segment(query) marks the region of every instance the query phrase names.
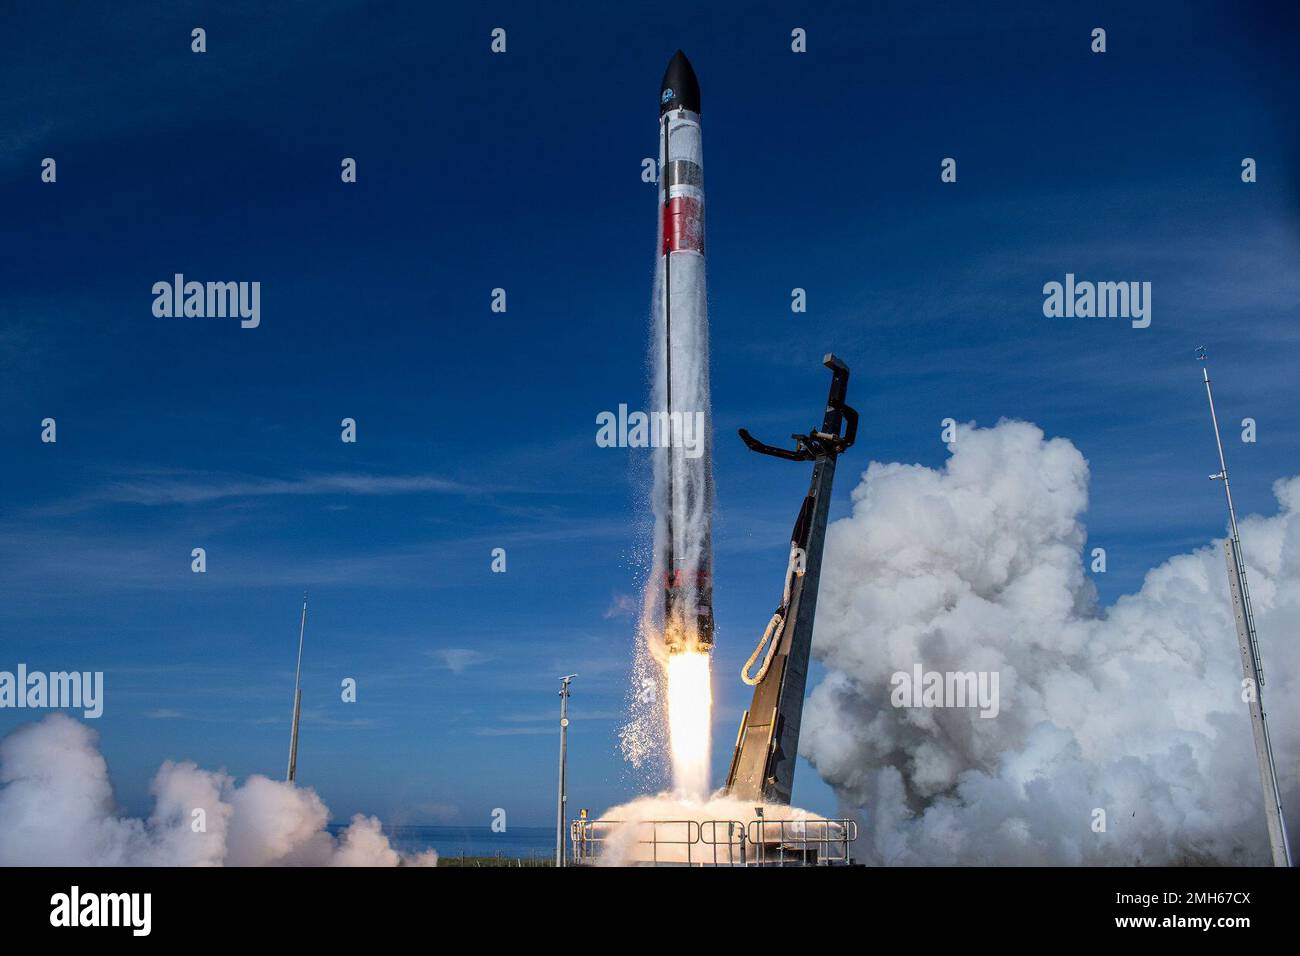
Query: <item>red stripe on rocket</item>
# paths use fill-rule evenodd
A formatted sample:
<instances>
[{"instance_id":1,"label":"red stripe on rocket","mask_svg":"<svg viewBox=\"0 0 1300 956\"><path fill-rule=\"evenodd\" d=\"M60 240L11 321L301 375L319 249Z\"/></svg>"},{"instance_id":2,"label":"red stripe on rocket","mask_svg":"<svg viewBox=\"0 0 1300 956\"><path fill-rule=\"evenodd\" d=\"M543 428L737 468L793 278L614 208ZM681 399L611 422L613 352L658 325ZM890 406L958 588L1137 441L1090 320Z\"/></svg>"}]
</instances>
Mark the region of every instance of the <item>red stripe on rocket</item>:
<instances>
[{"instance_id":1,"label":"red stripe on rocket","mask_svg":"<svg viewBox=\"0 0 1300 956\"><path fill-rule=\"evenodd\" d=\"M703 205L700 200L687 196L679 196L670 199L663 208L663 253L686 251L703 252L704 239L703 220Z\"/></svg>"}]
</instances>

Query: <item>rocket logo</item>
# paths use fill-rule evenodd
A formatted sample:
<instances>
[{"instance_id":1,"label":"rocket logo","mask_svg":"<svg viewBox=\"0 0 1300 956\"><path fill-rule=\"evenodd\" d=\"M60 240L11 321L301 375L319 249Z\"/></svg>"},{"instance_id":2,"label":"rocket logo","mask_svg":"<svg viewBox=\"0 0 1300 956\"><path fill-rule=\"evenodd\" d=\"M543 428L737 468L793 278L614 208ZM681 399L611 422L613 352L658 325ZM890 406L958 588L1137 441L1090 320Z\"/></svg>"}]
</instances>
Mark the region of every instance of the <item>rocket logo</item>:
<instances>
[{"instance_id":1,"label":"rocket logo","mask_svg":"<svg viewBox=\"0 0 1300 956\"><path fill-rule=\"evenodd\" d=\"M675 95L674 91L670 88L667 88L663 90L661 98L661 103L665 104L671 101Z\"/></svg>"}]
</instances>

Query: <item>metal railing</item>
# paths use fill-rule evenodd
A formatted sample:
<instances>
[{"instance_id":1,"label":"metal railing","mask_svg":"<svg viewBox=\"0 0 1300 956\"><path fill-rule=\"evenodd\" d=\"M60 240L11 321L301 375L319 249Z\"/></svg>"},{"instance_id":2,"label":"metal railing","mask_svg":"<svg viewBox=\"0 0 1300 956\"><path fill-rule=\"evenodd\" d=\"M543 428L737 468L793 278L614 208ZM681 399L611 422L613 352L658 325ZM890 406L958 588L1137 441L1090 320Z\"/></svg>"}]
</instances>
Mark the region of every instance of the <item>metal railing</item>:
<instances>
[{"instance_id":1,"label":"metal railing","mask_svg":"<svg viewBox=\"0 0 1300 956\"><path fill-rule=\"evenodd\" d=\"M734 820L573 820L569 831L575 864L596 865L613 853L621 864L650 866L830 866L851 864L850 846L857 838L857 823L851 819L775 819L755 818L747 823Z\"/></svg>"},{"instance_id":2,"label":"metal railing","mask_svg":"<svg viewBox=\"0 0 1300 956\"><path fill-rule=\"evenodd\" d=\"M857 821L847 818L832 820L819 818L805 819L777 819L757 818L749 822L746 833L750 845L755 856L754 865L768 866L846 865L851 863L850 846L857 838Z\"/></svg>"}]
</instances>

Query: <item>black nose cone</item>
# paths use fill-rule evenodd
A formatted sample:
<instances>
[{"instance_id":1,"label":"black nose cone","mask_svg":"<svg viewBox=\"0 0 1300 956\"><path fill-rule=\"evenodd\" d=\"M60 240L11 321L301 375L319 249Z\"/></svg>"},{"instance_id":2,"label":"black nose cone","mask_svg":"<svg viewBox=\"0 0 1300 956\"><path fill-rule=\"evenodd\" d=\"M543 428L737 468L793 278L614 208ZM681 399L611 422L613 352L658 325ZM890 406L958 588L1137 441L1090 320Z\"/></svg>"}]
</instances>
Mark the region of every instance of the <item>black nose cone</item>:
<instances>
[{"instance_id":1,"label":"black nose cone","mask_svg":"<svg viewBox=\"0 0 1300 956\"><path fill-rule=\"evenodd\" d=\"M660 109L661 115L671 110L682 108L698 113L701 111L701 100L699 83L694 70L683 52L679 50L669 63L663 79L660 96Z\"/></svg>"}]
</instances>

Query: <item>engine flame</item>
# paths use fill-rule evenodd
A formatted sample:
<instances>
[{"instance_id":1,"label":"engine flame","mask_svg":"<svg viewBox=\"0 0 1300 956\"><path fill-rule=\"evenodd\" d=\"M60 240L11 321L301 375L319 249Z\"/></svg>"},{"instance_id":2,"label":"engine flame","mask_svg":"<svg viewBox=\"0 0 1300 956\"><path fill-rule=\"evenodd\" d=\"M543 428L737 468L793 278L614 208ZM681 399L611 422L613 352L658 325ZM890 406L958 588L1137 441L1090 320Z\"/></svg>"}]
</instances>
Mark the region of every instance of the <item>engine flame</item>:
<instances>
[{"instance_id":1,"label":"engine flame","mask_svg":"<svg viewBox=\"0 0 1300 956\"><path fill-rule=\"evenodd\" d=\"M670 654L666 663L669 740L674 787L679 794L690 799L704 799L709 791L712 704L710 654L698 651L683 651Z\"/></svg>"}]
</instances>

